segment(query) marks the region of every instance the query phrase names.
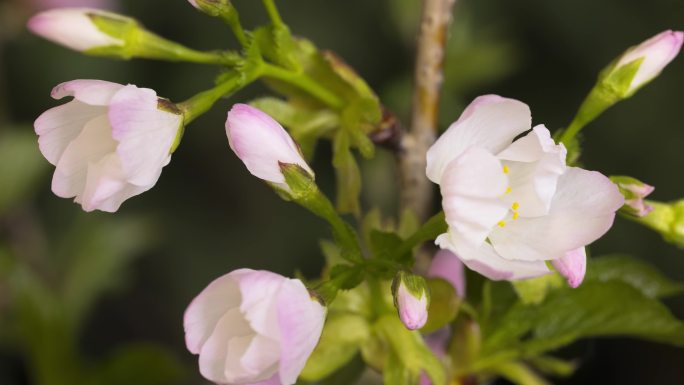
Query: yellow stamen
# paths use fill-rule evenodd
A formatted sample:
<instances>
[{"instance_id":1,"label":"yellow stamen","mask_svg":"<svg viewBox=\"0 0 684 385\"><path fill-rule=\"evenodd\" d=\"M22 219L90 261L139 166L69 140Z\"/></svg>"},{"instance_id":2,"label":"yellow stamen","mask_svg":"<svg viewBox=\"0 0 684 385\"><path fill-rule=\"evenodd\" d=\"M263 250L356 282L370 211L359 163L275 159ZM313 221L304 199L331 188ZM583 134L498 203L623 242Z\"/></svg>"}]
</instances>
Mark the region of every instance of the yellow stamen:
<instances>
[{"instance_id":1,"label":"yellow stamen","mask_svg":"<svg viewBox=\"0 0 684 385\"><path fill-rule=\"evenodd\" d=\"M504 165L503 168L503 172L506 174L508 174L510 170L508 166L506 165Z\"/></svg>"},{"instance_id":2,"label":"yellow stamen","mask_svg":"<svg viewBox=\"0 0 684 385\"><path fill-rule=\"evenodd\" d=\"M513 213L513 220L517 220L519 216L519 214L517 211Z\"/></svg>"},{"instance_id":3,"label":"yellow stamen","mask_svg":"<svg viewBox=\"0 0 684 385\"><path fill-rule=\"evenodd\" d=\"M512 209L514 210L518 210L520 206L518 202L514 202L512 205Z\"/></svg>"},{"instance_id":4,"label":"yellow stamen","mask_svg":"<svg viewBox=\"0 0 684 385\"><path fill-rule=\"evenodd\" d=\"M508 187L507 188L505 192L505 194L508 194L512 192L512 188L510 186Z\"/></svg>"},{"instance_id":5,"label":"yellow stamen","mask_svg":"<svg viewBox=\"0 0 684 385\"><path fill-rule=\"evenodd\" d=\"M498 222L498 226L503 227L501 228L505 227L506 223L506 222L502 220Z\"/></svg>"}]
</instances>

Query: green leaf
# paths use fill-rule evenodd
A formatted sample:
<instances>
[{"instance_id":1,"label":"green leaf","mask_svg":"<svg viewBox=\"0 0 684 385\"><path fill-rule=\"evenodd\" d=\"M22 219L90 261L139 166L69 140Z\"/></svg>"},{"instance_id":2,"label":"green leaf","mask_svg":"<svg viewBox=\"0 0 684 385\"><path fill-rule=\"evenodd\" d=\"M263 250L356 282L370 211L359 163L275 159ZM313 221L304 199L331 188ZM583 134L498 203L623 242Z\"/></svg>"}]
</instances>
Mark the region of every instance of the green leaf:
<instances>
[{"instance_id":1,"label":"green leaf","mask_svg":"<svg viewBox=\"0 0 684 385\"><path fill-rule=\"evenodd\" d=\"M413 385L416 381L416 376L402 363L401 359L397 353L391 350L387 355L383 370L383 385Z\"/></svg>"},{"instance_id":2,"label":"green leaf","mask_svg":"<svg viewBox=\"0 0 684 385\"><path fill-rule=\"evenodd\" d=\"M551 292L542 304L534 305L516 304L502 317L485 340L484 355L507 354L513 352L513 356L531 357L564 346L581 338L604 336L628 336L680 346L684 345L684 323L674 317L666 307L655 299L648 297L632 286L620 281L609 281L605 282L586 282L577 289L562 289Z\"/></svg>"},{"instance_id":3,"label":"green leaf","mask_svg":"<svg viewBox=\"0 0 684 385\"><path fill-rule=\"evenodd\" d=\"M370 231L370 243L369 247L374 258L383 259L389 259L393 256L392 252L401 245L402 239L396 234L392 232L385 232L377 230Z\"/></svg>"},{"instance_id":4,"label":"green leaf","mask_svg":"<svg viewBox=\"0 0 684 385\"><path fill-rule=\"evenodd\" d=\"M386 342L393 353L398 359L395 366L406 368L410 374L412 379L417 379L420 374L425 371L435 385L446 385L446 375L444 367L437 357L431 352L418 332L407 330L396 315L388 315L382 317L376 322L375 327L379 336ZM399 371L398 378L403 379L404 377ZM388 359L392 362L392 358Z\"/></svg>"},{"instance_id":5,"label":"green leaf","mask_svg":"<svg viewBox=\"0 0 684 385\"><path fill-rule=\"evenodd\" d=\"M541 372L552 376L561 377L569 377L574 373L578 365L576 362L572 362L560 359L550 356L539 356L537 357L533 357L528 360L529 364L531 365Z\"/></svg>"},{"instance_id":6,"label":"green leaf","mask_svg":"<svg viewBox=\"0 0 684 385\"><path fill-rule=\"evenodd\" d=\"M645 296L653 298L658 298L670 296L682 293L684 290L684 283L674 281L666 277L652 266L638 259L624 255L611 255L592 259L587 271L585 281L596 281L605 282L613 280L618 280L627 283L642 292Z\"/></svg>"},{"instance_id":7,"label":"green leaf","mask_svg":"<svg viewBox=\"0 0 684 385\"><path fill-rule=\"evenodd\" d=\"M348 313L336 313L328 316L319 342L309 359L300 377L307 381L318 381L329 376L347 364L358 353L360 346L370 337L370 326L364 317Z\"/></svg>"},{"instance_id":8,"label":"green leaf","mask_svg":"<svg viewBox=\"0 0 684 385\"><path fill-rule=\"evenodd\" d=\"M125 384L148 385L165 385L177 382L183 378L187 372L180 360L167 350L151 344L136 344L118 348L84 385L120 385Z\"/></svg>"},{"instance_id":9,"label":"green leaf","mask_svg":"<svg viewBox=\"0 0 684 385\"><path fill-rule=\"evenodd\" d=\"M0 185L0 216L16 204L32 196L32 191L50 165L41 155L39 151L35 134L28 129L22 130L6 130L0 136Z\"/></svg>"},{"instance_id":10,"label":"green leaf","mask_svg":"<svg viewBox=\"0 0 684 385\"><path fill-rule=\"evenodd\" d=\"M319 385L345 385L356 384L361 376L366 366L360 356L361 355L356 355L342 368L330 376L323 380L318 382Z\"/></svg>"}]
</instances>

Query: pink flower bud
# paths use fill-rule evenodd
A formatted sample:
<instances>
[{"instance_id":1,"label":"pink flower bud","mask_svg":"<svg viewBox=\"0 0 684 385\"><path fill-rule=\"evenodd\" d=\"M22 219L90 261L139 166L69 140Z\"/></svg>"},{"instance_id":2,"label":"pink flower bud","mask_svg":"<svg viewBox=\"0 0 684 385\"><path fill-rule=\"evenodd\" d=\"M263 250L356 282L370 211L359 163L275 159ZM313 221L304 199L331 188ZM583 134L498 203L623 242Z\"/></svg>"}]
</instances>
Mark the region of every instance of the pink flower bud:
<instances>
[{"instance_id":1,"label":"pink flower bud","mask_svg":"<svg viewBox=\"0 0 684 385\"><path fill-rule=\"evenodd\" d=\"M298 147L282 126L267 114L255 108L245 104L237 104L229 111L226 126L226 131L231 148L253 175L261 179L274 184L285 190L290 191L279 164L296 164L310 174L313 179L314 173L303 158Z\"/></svg>"},{"instance_id":2,"label":"pink flower bud","mask_svg":"<svg viewBox=\"0 0 684 385\"><path fill-rule=\"evenodd\" d=\"M113 212L127 199L152 188L160 176L162 168L170 162L170 151L183 124L183 117L173 104L163 99L159 99L154 90L96 80L76 80L58 85L52 92L53 98L58 99L73 95L73 100L61 106L50 109L41 115L34 123L41 152L49 162L56 166L51 188L58 197L73 198L87 211L99 210Z\"/></svg>"},{"instance_id":3,"label":"pink flower bud","mask_svg":"<svg viewBox=\"0 0 684 385\"><path fill-rule=\"evenodd\" d=\"M290 385L294 383L319 340L325 320L326 309L308 291L301 281L287 278L271 272L243 269L234 271L215 280L194 299L185 312L184 325L186 344L189 351L199 355L199 366L201 374L210 381L222 384L251 384L266 381L273 384Z\"/></svg>"},{"instance_id":4,"label":"pink flower bud","mask_svg":"<svg viewBox=\"0 0 684 385\"><path fill-rule=\"evenodd\" d=\"M583 281L586 271L586 252L584 247L583 247L569 251L561 258L553 260L552 263L558 272L567 279L568 284L573 288L577 288Z\"/></svg>"},{"instance_id":5,"label":"pink flower bud","mask_svg":"<svg viewBox=\"0 0 684 385\"><path fill-rule=\"evenodd\" d=\"M431 278L440 278L445 280L451 284L460 298L464 298L465 296L466 288L465 290L466 283L464 271L464 266L460 259L452 252L446 249L444 249L437 252L431 263L427 276Z\"/></svg>"},{"instance_id":6,"label":"pink flower bud","mask_svg":"<svg viewBox=\"0 0 684 385\"><path fill-rule=\"evenodd\" d=\"M38 10L56 8L79 7L87 7L103 9L112 9L116 7L117 0L31 0L35 9L40 9Z\"/></svg>"},{"instance_id":7,"label":"pink flower bud","mask_svg":"<svg viewBox=\"0 0 684 385\"><path fill-rule=\"evenodd\" d=\"M628 93L633 92L653 79L676 57L680 50L684 39L684 32L678 31L667 30L631 48L623 54L614 68L615 70L636 60L644 59L631 82Z\"/></svg>"},{"instance_id":8,"label":"pink flower bud","mask_svg":"<svg viewBox=\"0 0 684 385\"><path fill-rule=\"evenodd\" d=\"M402 271L398 273L394 279L392 287L394 299L394 303L403 324L410 330L414 330L422 328L426 323L428 318L429 296L429 290L425 281L422 277L408 273Z\"/></svg>"},{"instance_id":9,"label":"pink flower bud","mask_svg":"<svg viewBox=\"0 0 684 385\"><path fill-rule=\"evenodd\" d=\"M87 51L92 49L124 45L124 41L116 38L100 30L93 21L92 16L104 16L111 19L123 19L124 17L116 14L95 9L83 8L58 8L39 13L30 19L27 26L30 31L46 39L77 51Z\"/></svg>"}]
</instances>

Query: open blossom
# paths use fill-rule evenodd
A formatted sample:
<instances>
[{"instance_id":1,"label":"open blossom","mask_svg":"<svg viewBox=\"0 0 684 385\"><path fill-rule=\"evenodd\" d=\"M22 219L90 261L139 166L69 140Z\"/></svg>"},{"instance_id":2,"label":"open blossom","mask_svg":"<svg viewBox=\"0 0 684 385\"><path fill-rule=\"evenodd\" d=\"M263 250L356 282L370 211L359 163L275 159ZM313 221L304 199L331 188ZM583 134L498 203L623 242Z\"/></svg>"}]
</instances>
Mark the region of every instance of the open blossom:
<instances>
[{"instance_id":1,"label":"open blossom","mask_svg":"<svg viewBox=\"0 0 684 385\"><path fill-rule=\"evenodd\" d=\"M92 8L57 8L42 12L32 17L28 23L29 30L43 38L77 51L86 51L94 49L117 46L122 47L125 42L104 32L95 24L94 17L101 17L113 20L120 20L124 21L129 19L117 14Z\"/></svg>"},{"instance_id":2,"label":"open blossom","mask_svg":"<svg viewBox=\"0 0 684 385\"><path fill-rule=\"evenodd\" d=\"M159 178L163 167L169 163L171 148L183 124L183 117L173 104L158 98L154 90L96 80L76 80L60 84L52 90L52 97L56 99L72 96L74 100L45 112L34 122L35 130L39 137L39 147L46 159L56 167L52 182L52 191L62 198L74 198L87 211L100 210L114 213L124 201L153 187Z\"/></svg>"},{"instance_id":3,"label":"open blossom","mask_svg":"<svg viewBox=\"0 0 684 385\"><path fill-rule=\"evenodd\" d=\"M188 350L194 354L199 354L199 365L201 374L211 381L222 384L249 384L262 383L288 385L294 384L321 336L326 310L308 291L301 281L287 278L271 272L240 269L216 279L195 298L186 310L184 320L185 337Z\"/></svg>"},{"instance_id":4,"label":"open blossom","mask_svg":"<svg viewBox=\"0 0 684 385\"><path fill-rule=\"evenodd\" d=\"M245 104L236 104L228 113L226 124L226 131L229 142L231 148L254 176L271 183L286 191L290 190L281 169L280 164L295 164L299 166L313 177L314 173L303 158L297 145L281 125L264 112Z\"/></svg>"},{"instance_id":5,"label":"open blossom","mask_svg":"<svg viewBox=\"0 0 684 385\"><path fill-rule=\"evenodd\" d=\"M556 144L544 126L537 126L517 140L513 140L531 129L531 114L528 106L521 102L492 95L480 96L468 106L458 121L452 124L427 153L427 177L440 186L449 231L435 240L440 247L451 250L469 267L492 279L520 279L542 275L550 272L545 262L564 257L568 252L586 246L603 235L612 225L615 213L623 204L623 198L617 188L608 178L597 172L565 166L566 148L561 144Z\"/></svg>"},{"instance_id":6,"label":"open blossom","mask_svg":"<svg viewBox=\"0 0 684 385\"><path fill-rule=\"evenodd\" d=\"M31 1L36 9L50 9L55 8L78 7L88 7L106 9L110 9L114 8L117 4L117 0L31 0Z\"/></svg>"},{"instance_id":7,"label":"open blossom","mask_svg":"<svg viewBox=\"0 0 684 385\"><path fill-rule=\"evenodd\" d=\"M642 86L649 82L659 74L678 54L684 41L684 32L667 30L647 40L636 46L632 47L621 56L613 70L614 71L636 60L643 59L637 71L630 84L628 93L632 93Z\"/></svg>"}]
</instances>

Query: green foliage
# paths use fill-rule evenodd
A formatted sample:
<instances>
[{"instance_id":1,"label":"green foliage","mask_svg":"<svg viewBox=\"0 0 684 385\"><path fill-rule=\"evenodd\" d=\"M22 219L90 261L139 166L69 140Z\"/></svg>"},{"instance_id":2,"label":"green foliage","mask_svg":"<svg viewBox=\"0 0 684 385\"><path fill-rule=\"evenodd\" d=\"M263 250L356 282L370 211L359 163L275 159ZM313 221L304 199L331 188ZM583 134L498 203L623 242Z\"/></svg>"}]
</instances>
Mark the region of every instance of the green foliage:
<instances>
[{"instance_id":1,"label":"green foliage","mask_svg":"<svg viewBox=\"0 0 684 385\"><path fill-rule=\"evenodd\" d=\"M110 354L106 361L97 368L91 378L84 381L82 385L118 385L125 384L148 385L167 385L175 382L186 375L186 371L177 358L167 350L154 345L146 344L134 344L120 347Z\"/></svg>"},{"instance_id":2,"label":"green foliage","mask_svg":"<svg viewBox=\"0 0 684 385\"><path fill-rule=\"evenodd\" d=\"M422 333L428 333L439 330L452 322L458 314L461 302L453 286L448 282L442 279L428 279L427 284L429 288L430 296L430 301L428 311L428 319L426 324L421 330Z\"/></svg>"},{"instance_id":3,"label":"green foliage","mask_svg":"<svg viewBox=\"0 0 684 385\"><path fill-rule=\"evenodd\" d=\"M638 218L630 218L635 221L644 225L660 233L665 241L684 249L684 199L670 203L666 203L653 201L645 201L645 203L654 208L649 214Z\"/></svg>"},{"instance_id":4,"label":"green foliage","mask_svg":"<svg viewBox=\"0 0 684 385\"><path fill-rule=\"evenodd\" d=\"M585 279L588 282L606 282L615 280L619 280L632 286L640 291L644 295L651 298L661 298L681 294L684 290L684 283L676 282L665 276L652 266L639 259L624 255L610 255L590 260L590 262Z\"/></svg>"},{"instance_id":5,"label":"green foliage","mask_svg":"<svg viewBox=\"0 0 684 385\"><path fill-rule=\"evenodd\" d=\"M512 284L522 303L527 304L538 304L542 302L548 292L554 289L562 287L566 284L564 280L559 274L555 273L539 277L525 280L513 281Z\"/></svg>"}]
</instances>

